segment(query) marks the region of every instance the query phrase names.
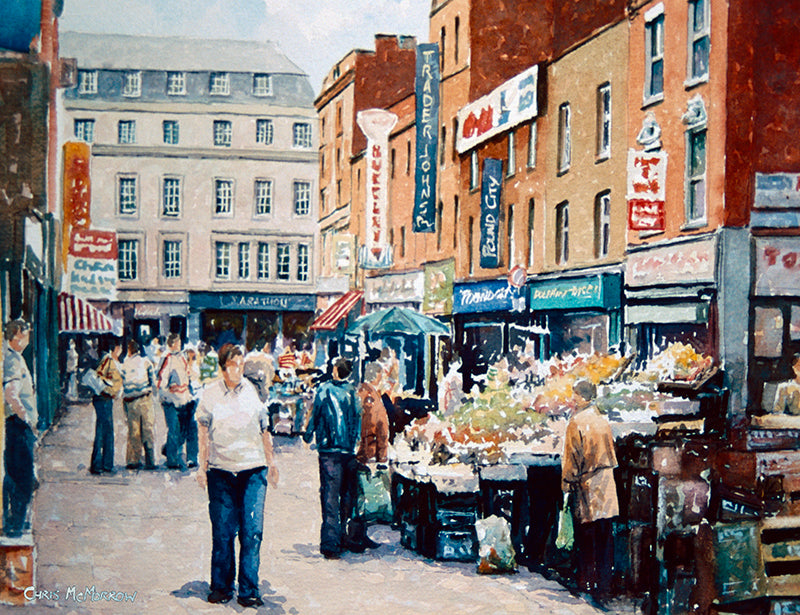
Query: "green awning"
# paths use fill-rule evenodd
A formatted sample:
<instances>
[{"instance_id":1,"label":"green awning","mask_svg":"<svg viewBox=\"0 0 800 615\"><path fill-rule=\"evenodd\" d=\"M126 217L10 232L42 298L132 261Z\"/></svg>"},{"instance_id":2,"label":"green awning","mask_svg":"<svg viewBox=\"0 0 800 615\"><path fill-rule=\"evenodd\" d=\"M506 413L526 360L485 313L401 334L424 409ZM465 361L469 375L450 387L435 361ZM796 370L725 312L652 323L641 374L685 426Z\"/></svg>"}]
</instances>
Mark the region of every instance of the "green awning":
<instances>
[{"instance_id":1,"label":"green awning","mask_svg":"<svg viewBox=\"0 0 800 615\"><path fill-rule=\"evenodd\" d=\"M393 307L374 312L357 319L346 333L350 334L367 333L371 335L376 335L396 333L410 335L426 334L437 335L449 335L450 331L448 326L436 319L411 309L399 307Z\"/></svg>"}]
</instances>

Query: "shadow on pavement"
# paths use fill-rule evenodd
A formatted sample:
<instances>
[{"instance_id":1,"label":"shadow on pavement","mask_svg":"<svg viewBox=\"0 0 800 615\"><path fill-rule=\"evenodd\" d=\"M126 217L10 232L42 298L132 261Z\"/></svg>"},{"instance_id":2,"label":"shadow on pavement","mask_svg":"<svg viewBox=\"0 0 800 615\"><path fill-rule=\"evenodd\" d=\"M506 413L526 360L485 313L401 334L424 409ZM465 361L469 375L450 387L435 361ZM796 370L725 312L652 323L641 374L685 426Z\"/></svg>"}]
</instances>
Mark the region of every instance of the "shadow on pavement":
<instances>
[{"instance_id":1,"label":"shadow on pavement","mask_svg":"<svg viewBox=\"0 0 800 615\"><path fill-rule=\"evenodd\" d=\"M275 591L268 582L262 582L260 586L261 597L264 601L264 606L257 608L258 612L271 613L278 615L284 615L285 611L282 605L287 599L283 596L276 596ZM169 593L174 597L183 599L196 598L206 601L210 590L208 581L191 581L186 583L180 588ZM237 604L235 598L227 605L239 612L247 612L250 610Z\"/></svg>"}]
</instances>

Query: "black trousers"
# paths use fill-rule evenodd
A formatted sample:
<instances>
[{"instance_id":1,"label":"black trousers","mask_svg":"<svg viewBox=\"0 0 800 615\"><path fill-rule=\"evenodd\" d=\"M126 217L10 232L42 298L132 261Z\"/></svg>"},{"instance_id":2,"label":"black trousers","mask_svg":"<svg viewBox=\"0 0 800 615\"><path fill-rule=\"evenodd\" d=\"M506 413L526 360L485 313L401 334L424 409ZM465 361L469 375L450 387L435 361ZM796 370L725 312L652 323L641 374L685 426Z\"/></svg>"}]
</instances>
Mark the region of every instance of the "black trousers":
<instances>
[{"instance_id":1,"label":"black trousers","mask_svg":"<svg viewBox=\"0 0 800 615\"><path fill-rule=\"evenodd\" d=\"M611 519L602 519L582 524L578 519L574 518L575 552L577 560L578 581L581 590L586 591L598 597L608 597L611 593L613 577L614 549Z\"/></svg>"},{"instance_id":2,"label":"black trousers","mask_svg":"<svg viewBox=\"0 0 800 615\"><path fill-rule=\"evenodd\" d=\"M3 483L3 524L5 534L9 536L20 536L26 528L27 515L34 489L35 476L34 471L34 450L35 436L30 426L17 416L10 416L5 423L5 450L4 454L5 472Z\"/></svg>"},{"instance_id":3,"label":"black trousers","mask_svg":"<svg viewBox=\"0 0 800 615\"><path fill-rule=\"evenodd\" d=\"M356 502L358 479L357 472L358 464L354 455L341 453L327 453L319 452L320 494L322 517L320 544L320 550L324 553L340 553L349 541L347 531L348 523L352 517Z\"/></svg>"}]
</instances>

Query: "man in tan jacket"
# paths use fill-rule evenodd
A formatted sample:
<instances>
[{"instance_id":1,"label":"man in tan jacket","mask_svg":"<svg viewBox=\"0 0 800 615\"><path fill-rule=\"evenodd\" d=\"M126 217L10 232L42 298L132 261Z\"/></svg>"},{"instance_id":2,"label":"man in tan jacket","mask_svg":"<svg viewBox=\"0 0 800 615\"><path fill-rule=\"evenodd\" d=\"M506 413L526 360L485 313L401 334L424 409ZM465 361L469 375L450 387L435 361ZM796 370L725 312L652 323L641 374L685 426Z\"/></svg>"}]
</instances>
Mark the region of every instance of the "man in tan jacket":
<instances>
[{"instance_id":1,"label":"man in tan jacket","mask_svg":"<svg viewBox=\"0 0 800 615\"><path fill-rule=\"evenodd\" d=\"M578 580L580 588L600 600L607 599L610 595L613 576L614 550L611 519L619 515L619 507L614 472L617 462L610 424L593 403L596 395L596 386L588 380L580 380L573 385L573 392L579 401L575 412L567 426L562 464L562 489L569 497L569 503L573 514L575 537L575 552L578 558Z\"/></svg>"}]
</instances>

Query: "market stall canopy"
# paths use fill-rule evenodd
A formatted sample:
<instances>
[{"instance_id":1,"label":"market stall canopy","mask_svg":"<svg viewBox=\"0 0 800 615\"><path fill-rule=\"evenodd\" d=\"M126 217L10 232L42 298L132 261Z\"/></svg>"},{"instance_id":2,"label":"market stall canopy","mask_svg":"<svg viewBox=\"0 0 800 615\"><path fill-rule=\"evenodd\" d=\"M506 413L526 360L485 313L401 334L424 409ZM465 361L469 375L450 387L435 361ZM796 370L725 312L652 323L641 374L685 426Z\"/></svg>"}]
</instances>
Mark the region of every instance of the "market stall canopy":
<instances>
[{"instance_id":1,"label":"market stall canopy","mask_svg":"<svg viewBox=\"0 0 800 615\"><path fill-rule=\"evenodd\" d=\"M309 329L319 331L332 331L336 329L339 324L350 312L364 295L363 291L351 290L341 297L321 313L315 320Z\"/></svg>"},{"instance_id":2,"label":"market stall canopy","mask_svg":"<svg viewBox=\"0 0 800 615\"><path fill-rule=\"evenodd\" d=\"M434 318L408 308L398 307L393 307L377 311L362 317L355 321L348 331L349 334L356 334L364 332L374 335L393 333L412 335L426 334L437 335L449 335L450 331L448 326Z\"/></svg>"},{"instance_id":3,"label":"market stall canopy","mask_svg":"<svg viewBox=\"0 0 800 615\"><path fill-rule=\"evenodd\" d=\"M65 292L61 292L58 297L58 307L59 329L60 333L113 333L113 324L110 318L93 306L87 301Z\"/></svg>"}]
</instances>

